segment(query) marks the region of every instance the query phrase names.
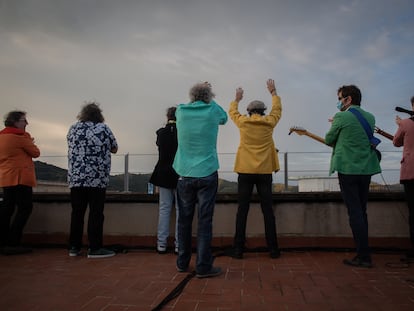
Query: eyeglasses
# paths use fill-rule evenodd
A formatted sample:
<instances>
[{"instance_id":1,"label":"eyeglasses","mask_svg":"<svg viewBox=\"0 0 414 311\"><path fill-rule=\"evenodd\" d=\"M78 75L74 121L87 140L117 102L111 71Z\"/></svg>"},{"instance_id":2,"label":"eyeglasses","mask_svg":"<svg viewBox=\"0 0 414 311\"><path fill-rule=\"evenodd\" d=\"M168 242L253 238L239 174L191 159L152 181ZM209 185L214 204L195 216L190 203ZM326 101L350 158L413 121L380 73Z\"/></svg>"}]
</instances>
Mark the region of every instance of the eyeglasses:
<instances>
[{"instance_id":1,"label":"eyeglasses","mask_svg":"<svg viewBox=\"0 0 414 311\"><path fill-rule=\"evenodd\" d=\"M344 99L345 99L349 96L344 96L346 97L338 97L338 100L341 101Z\"/></svg>"},{"instance_id":2,"label":"eyeglasses","mask_svg":"<svg viewBox=\"0 0 414 311\"><path fill-rule=\"evenodd\" d=\"M27 122L27 120L25 119L20 119L17 121L22 122L28 123Z\"/></svg>"}]
</instances>

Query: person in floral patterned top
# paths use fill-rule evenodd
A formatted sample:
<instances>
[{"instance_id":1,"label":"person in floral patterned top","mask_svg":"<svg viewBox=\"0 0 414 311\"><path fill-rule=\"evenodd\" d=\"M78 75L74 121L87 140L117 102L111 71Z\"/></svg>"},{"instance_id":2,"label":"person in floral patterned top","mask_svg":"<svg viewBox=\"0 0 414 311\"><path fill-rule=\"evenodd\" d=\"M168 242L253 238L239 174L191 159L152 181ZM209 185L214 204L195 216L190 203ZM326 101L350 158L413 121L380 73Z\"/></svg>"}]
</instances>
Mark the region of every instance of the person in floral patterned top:
<instances>
[{"instance_id":1,"label":"person in floral patterned top","mask_svg":"<svg viewBox=\"0 0 414 311\"><path fill-rule=\"evenodd\" d=\"M89 241L88 258L101 258L114 256L116 252L103 248L103 242L104 204L111 166L111 153L116 153L118 149L117 142L114 135L111 130L104 122L104 118L98 103L94 102L86 102L78 116L78 121L71 126L67 135L68 149L68 182L70 190L72 210L69 243L69 256L77 256L81 254L84 218L87 207L89 206L89 215L87 232Z\"/></svg>"}]
</instances>

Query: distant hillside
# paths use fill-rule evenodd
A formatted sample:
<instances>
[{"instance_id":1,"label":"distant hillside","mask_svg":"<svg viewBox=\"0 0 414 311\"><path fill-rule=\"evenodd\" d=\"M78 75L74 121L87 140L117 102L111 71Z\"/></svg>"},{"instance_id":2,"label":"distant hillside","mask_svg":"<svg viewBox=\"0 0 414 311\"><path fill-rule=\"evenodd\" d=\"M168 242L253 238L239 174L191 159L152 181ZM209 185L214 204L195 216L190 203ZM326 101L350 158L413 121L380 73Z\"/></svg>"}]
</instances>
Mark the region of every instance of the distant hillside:
<instances>
[{"instance_id":1,"label":"distant hillside","mask_svg":"<svg viewBox=\"0 0 414 311\"><path fill-rule=\"evenodd\" d=\"M58 167L44 162L38 161L34 161L35 166L36 176L38 180L60 182L67 182L67 170ZM147 193L148 187L148 183L150 178L150 174L129 174L129 191L134 192L143 193ZM109 184L107 189L110 191L124 191L124 174L110 176ZM219 179L219 187L218 191L225 193L233 193L237 192L237 183Z\"/></svg>"},{"instance_id":2,"label":"distant hillside","mask_svg":"<svg viewBox=\"0 0 414 311\"><path fill-rule=\"evenodd\" d=\"M34 162L35 166L36 178L39 180L48 181L63 182L67 182L67 170L40 161L36 161Z\"/></svg>"},{"instance_id":3,"label":"distant hillside","mask_svg":"<svg viewBox=\"0 0 414 311\"><path fill-rule=\"evenodd\" d=\"M67 182L67 170L41 161L34 161L35 166L36 176L38 180L65 183ZM140 193L147 193L150 174L129 174L129 191ZM124 174L110 176L109 184L107 189L110 191L124 191ZM369 191L380 192L384 191L387 192L403 191L401 184L387 185L378 184L372 181ZM219 179L218 192L221 193L237 193L237 182L233 182L221 179ZM273 192L281 192L285 191L285 185L280 183L273 185ZM288 190L290 192L298 192L298 186L293 186L289 185Z\"/></svg>"}]
</instances>

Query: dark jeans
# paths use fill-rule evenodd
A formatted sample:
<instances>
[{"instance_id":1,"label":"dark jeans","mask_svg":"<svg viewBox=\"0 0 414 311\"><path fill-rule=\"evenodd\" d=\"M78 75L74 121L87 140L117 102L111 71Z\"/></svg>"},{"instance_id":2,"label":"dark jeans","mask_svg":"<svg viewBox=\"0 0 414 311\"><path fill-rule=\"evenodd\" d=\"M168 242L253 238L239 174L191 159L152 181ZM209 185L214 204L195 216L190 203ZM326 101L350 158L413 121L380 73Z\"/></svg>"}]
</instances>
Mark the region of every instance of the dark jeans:
<instances>
[{"instance_id":1,"label":"dark jeans","mask_svg":"<svg viewBox=\"0 0 414 311\"><path fill-rule=\"evenodd\" d=\"M239 174L238 176L238 208L236 220L236 231L234 241L234 247L239 250L242 251L245 245L246 235L246 226L252 192L255 184L260 198L260 204L264 220L266 241L269 249L271 251L278 249L275 218L272 203L272 174Z\"/></svg>"},{"instance_id":2,"label":"dark jeans","mask_svg":"<svg viewBox=\"0 0 414 311\"><path fill-rule=\"evenodd\" d=\"M89 204L89 212L87 232L88 232L89 248L92 250L96 250L102 247L103 243L103 230L104 216L103 212L106 192L106 188L84 187L73 187L71 190L71 200L72 208L70 234L69 241L70 247L74 247L81 248L82 242L84 223L84 218L86 210Z\"/></svg>"},{"instance_id":3,"label":"dark jeans","mask_svg":"<svg viewBox=\"0 0 414 311\"><path fill-rule=\"evenodd\" d=\"M409 180L411 181L404 181L404 188L406 200L408 208L409 216L409 229L411 245L414 250L414 180Z\"/></svg>"},{"instance_id":4,"label":"dark jeans","mask_svg":"<svg viewBox=\"0 0 414 311\"><path fill-rule=\"evenodd\" d=\"M21 185L6 187L3 188L3 202L0 206L0 246L16 246L20 244L24 228L32 212L33 207L32 198L32 187ZM17 205L17 211L12 222L12 217L15 211Z\"/></svg>"},{"instance_id":5,"label":"dark jeans","mask_svg":"<svg viewBox=\"0 0 414 311\"><path fill-rule=\"evenodd\" d=\"M197 274L203 274L210 271L213 263L213 259L211 247L212 233L212 222L214 211L215 201L218 185L218 174L216 172L206 177L195 178L189 177L180 177L178 181L177 190L177 197L179 210L178 225L178 248L177 267L181 269L187 269L191 260L192 240L192 224L196 206L197 204L197 214L198 218L197 225L197 247L196 270Z\"/></svg>"},{"instance_id":6,"label":"dark jeans","mask_svg":"<svg viewBox=\"0 0 414 311\"><path fill-rule=\"evenodd\" d=\"M370 259L370 250L368 244L368 230L367 207L369 188L371 177L370 175L347 175L338 173L338 175L341 192L344 202L347 208L349 218L349 222L353 235L354 241L356 245L356 252L359 257Z\"/></svg>"}]
</instances>

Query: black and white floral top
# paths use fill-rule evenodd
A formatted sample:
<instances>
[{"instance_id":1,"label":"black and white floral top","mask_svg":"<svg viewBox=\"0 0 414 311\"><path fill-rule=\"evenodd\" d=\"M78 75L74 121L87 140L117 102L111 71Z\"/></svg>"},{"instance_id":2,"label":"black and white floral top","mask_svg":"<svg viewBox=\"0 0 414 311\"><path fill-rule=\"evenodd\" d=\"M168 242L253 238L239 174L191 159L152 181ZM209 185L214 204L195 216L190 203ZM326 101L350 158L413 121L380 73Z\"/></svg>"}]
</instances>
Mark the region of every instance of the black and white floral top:
<instances>
[{"instance_id":1,"label":"black and white floral top","mask_svg":"<svg viewBox=\"0 0 414 311\"><path fill-rule=\"evenodd\" d=\"M77 122L71 126L67 135L68 147L68 179L69 187L88 187L107 188L111 166L111 155L110 150L117 147L117 142L110 128L105 123L95 123L89 121L85 122Z\"/></svg>"}]
</instances>

